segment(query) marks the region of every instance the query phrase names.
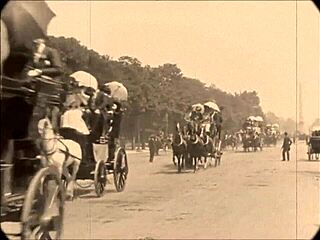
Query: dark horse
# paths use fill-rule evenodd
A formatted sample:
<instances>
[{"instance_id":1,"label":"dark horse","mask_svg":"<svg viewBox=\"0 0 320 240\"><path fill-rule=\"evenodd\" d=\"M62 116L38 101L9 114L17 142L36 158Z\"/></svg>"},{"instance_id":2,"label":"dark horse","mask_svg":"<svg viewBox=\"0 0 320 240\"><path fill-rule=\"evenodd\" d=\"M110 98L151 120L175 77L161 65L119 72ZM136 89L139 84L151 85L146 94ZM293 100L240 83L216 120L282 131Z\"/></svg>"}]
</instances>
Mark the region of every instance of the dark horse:
<instances>
[{"instance_id":1,"label":"dark horse","mask_svg":"<svg viewBox=\"0 0 320 240\"><path fill-rule=\"evenodd\" d=\"M204 149L202 157L204 157L204 168L206 168L207 164L207 158L210 158L212 163L212 158L215 158L215 166L217 166L217 160L218 160L215 154L216 153L214 141L205 131L205 129L206 128L202 127L200 129L200 137L203 142L203 145Z\"/></svg>"},{"instance_id":2,"label":"dark horse","mask_svg":"<svg viewBox=\"0 0 320 240\"><path fill-rule=\"evenodd\" d=\"M193 164L195 173L198 168L198 162L201 161L201 157L205 157L206 159L207 154L204 142L203 141L199 136L196 131L196 128L194 128L190 127L188 133L187 150L188 156Z\"/></svg>"},{"instance_id":3,"label":"dark horse","mask_svg":"<svg viewBox=\"0 0 320 240\"><path fill-rule=\"evenodd\" d=\"M173 154L173 162L175 166L176 164L175 158L176 159L178 160L178 172L180 173L182 168L184 168L187 155L187 144L183 137L183 135L181 131L179 123L177 123L176 126L175 132L173 138L172 146Z\"/></svg>"}]
</instances>

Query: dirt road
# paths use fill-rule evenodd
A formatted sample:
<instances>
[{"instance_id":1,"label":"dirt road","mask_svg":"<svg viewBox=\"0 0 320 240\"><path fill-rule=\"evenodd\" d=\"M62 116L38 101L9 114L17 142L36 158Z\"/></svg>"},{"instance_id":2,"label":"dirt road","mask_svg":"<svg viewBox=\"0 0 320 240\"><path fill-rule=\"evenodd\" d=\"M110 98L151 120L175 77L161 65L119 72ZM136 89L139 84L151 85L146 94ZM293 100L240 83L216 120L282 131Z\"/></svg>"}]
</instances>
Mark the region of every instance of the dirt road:
<instances>
[{"instance_id":1,"label":"dirt road","mask_svg":"<svg viewBox=\"0 0 320 240\"><path fill-rule=\"evenodd\" d=\"M191 172L177 174L171 160L171 153L161 152L161 156L157 157L154 163L148 163L148 152L137 153L133 152L129 153L130 169L127 187L123 193L116 193L113 185L109 183L107 194L101 198L95 198L93 190L86 193L82 192L78 199L67 203L64 233L64 238L81 239L96 238L131 238L192 238L226 238L247 239L251 238L294 239L298 238L311 239L319 227L320 219L319 183L320 179L320 161L310 162L306 160L306 150L304 144L300 143L297 150L293 146L291 162L280 162L280 148L268 148L261 152L252 153L234 152L229 151L224 153L221 166L214 168L202 169L195 174Z\"/></svg>"},{"instance_id":2,"label":"dirt road","mask_svg":"<svg viewBox=\"0 0 320 240\"><path fill-rule=\"evenodd\" d=\"M202 169L196 173L189 171L179 174L173 164L171 152L165 153L161 151L160 156L156 158L154 163L148 163L148 152L129 152L130 171L126 189L121 193L115 192L111 177L107 192L101 199L96 197L93 189L78 190L79 197L72 202L67 202L65 208L64 239L149 239L187 238L192 239L200 238L215 239L311 239L319 228L320 220L320 193L319 189L320 173L320 161L307 161L305 144L301 142L298 146L298 151L294 146L291 152L292 158L288 163L280 160L280 148L266 148L263 152L250 153L226 151L223 156L221 166ZM10 223L1 225L12 230L20 227Z\"/></svg>"}]
</instances>

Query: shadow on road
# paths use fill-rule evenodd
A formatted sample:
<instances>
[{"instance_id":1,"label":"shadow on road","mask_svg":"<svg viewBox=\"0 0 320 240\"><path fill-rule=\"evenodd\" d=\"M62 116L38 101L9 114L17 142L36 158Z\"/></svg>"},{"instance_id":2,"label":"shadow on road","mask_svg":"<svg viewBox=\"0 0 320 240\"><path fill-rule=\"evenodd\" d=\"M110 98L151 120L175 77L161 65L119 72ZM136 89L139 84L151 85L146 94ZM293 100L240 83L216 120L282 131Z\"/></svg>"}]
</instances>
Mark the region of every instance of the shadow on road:
<instances>
[{"instance_id":1,"label":"shadow on road","mask_svg":"<svg viewBox=\"0 0 320 240\"><path fill-rule=\"evenodd\" d=\"M316 163L320 162L320 159L316 160L312 160L302 159L297 160L300 162L312 162Z\"/></svg>"},{"instance_id":2,"label":"shadow on road","mask_svg":"<svg viewBox=\"0 0 320 240\"><path fill-rule=\"evenodd\" d=\"M189 173L188 168L187 170L183 170L179 173L178 174L177 166L176 166L172 164L167 164L163 166L163 169L152 174L156 175L161 174L171 175L175 175Z\"/></svg>"}]
</instances>

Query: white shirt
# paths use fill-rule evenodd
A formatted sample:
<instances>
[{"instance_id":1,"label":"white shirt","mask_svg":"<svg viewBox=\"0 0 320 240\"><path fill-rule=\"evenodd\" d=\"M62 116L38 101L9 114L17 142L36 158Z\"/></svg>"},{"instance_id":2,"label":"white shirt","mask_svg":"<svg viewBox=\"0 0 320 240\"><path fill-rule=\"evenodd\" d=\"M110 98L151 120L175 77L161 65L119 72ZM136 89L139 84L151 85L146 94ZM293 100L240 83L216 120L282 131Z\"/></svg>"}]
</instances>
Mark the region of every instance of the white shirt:
<instances>
[{"instance_id":1,"label":"white shirt","mask_svg":"<svg viewBox=\"0 0 320 240\"><path fill-rule=\"evenodd\" d=\"M81 109L69 109L71 110L67 110L61 117L61 128L70 128L74 129L83 134L88 135L90 134L89 130L85 122L82 117L82 113Z\"/></svg>"}]
</instances>

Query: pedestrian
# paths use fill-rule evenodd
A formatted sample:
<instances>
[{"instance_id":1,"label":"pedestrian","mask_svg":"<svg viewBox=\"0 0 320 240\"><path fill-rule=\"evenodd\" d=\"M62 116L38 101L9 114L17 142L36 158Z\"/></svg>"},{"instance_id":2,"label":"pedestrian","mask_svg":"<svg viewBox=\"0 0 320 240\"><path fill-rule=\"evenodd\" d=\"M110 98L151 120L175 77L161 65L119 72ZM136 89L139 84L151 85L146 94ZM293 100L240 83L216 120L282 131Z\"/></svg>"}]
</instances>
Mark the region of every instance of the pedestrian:
<instances>
[{"instance_id":1,"label":"pedestrian","mask_svg":"<svg viewBox=\"0 0 320 240\"><path fill-rule=\"evenodd\" d=\"M292 143L291 139L289 137L287 132L284 133L284 138L282 146L282 161L285 161L286 160L285 155L287 156L287 161L291 160L290 159L289 150L290 152L290 147Z\"/></svg>"},{"instance_id":2,"label":"pedestrian","mask_svg":"<svg viewBox=\"0 0 320 240\"><path fill-rule=\"evenodd\" d=\"M156 136L152 135L149 137L148 144L150 156L149 161L150 163L153 162L156 151L156 146L155 137Z\"/></svg>"}]
</instances>

